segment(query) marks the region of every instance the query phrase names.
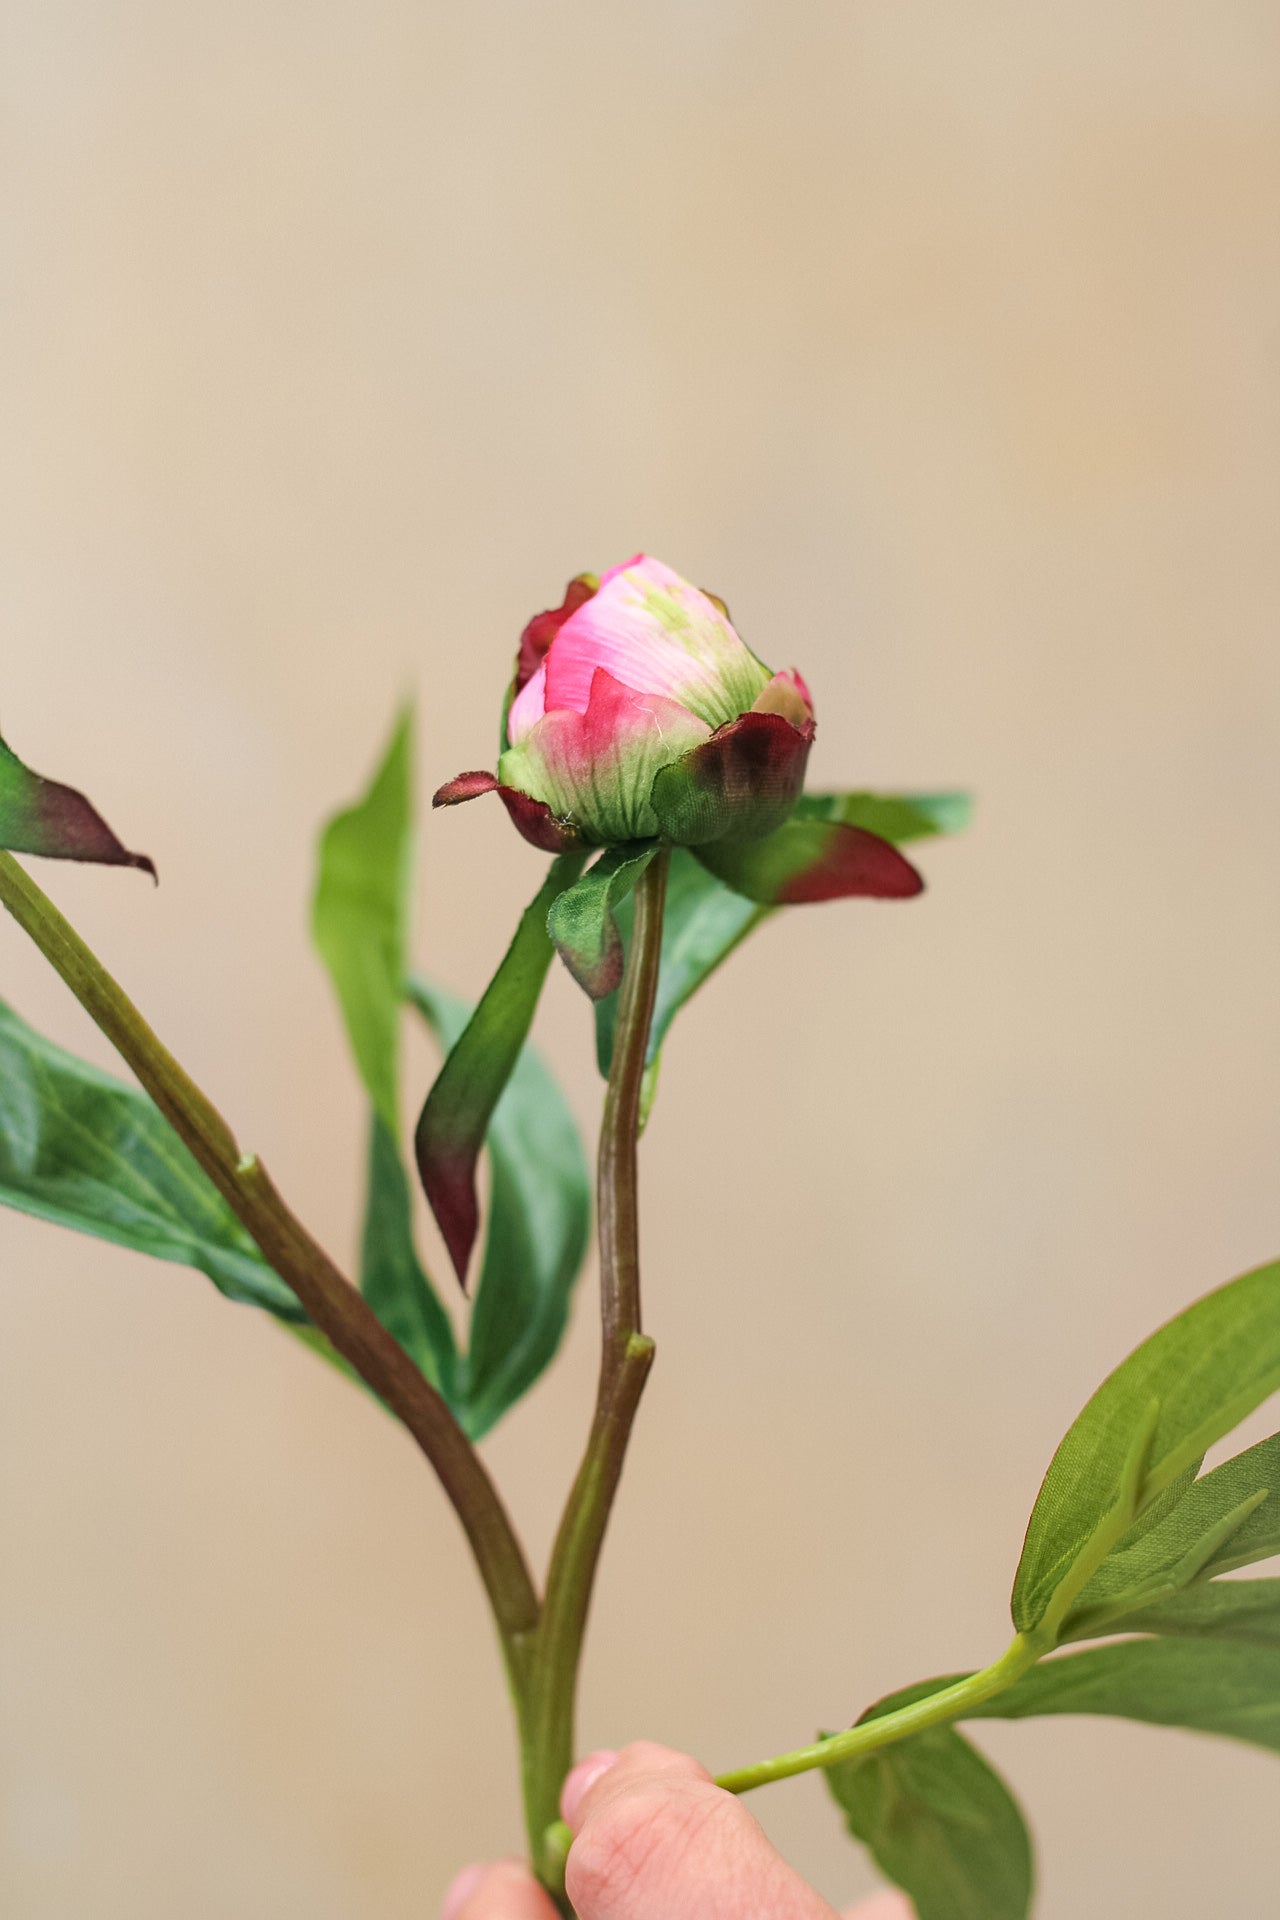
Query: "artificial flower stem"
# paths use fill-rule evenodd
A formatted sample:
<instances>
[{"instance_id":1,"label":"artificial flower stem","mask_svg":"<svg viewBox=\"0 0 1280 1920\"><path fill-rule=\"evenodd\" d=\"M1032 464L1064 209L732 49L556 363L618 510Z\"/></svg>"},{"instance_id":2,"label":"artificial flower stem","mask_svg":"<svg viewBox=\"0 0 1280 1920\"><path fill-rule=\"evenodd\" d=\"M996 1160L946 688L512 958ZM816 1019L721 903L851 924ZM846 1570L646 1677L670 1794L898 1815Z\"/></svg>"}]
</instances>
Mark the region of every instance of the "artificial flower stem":
<instances>
[{"instance_id":1,"label":"artificial flower stem","mask_svg":"<svg viewBox=\"0 0 1280 1920\"><path fill-rule=\"evenodd\" d=\"M595 1575L639 1400L653 1359L654 1345L641 1331L637 1183L637 1146L647 1046L657 988L669 849L662 848L636 883L634 923L622 983L598 1157L597 1196L601 1283L601 1359L596 1409L582 1463L568 1498L551 1557L530 1690L520 1720L525 1763L525 1811L534 1866L555 1896L563 1900L563 1861L549 1858L544 1844L547 1831L558 1819L559 1789L573 1762L577 1679Z\"/></svg>"},{"instance_id":2,"label":"artificial flower stem","mask_svg":"<svg viewBox=\"0 0 1280 1920\"><path fill-rule=\"evenodd\" d=\"M468 1537L494 1613L514 1687L521 1683L529 1635L538 1618L538 1598L519 1541L488 1473L447 1406L355 1288L286 1206L256 1156L243 1155L227 1123L150 1028L140 1012L37 884L9 853L0 851L0 902L40 949L122 1057L319 1330L406 1427L436 1471Z\"/></svg>"},{"instance_id":3,"label":"artificial flower stem","mask_svg":"<svg viewBox=\"0 0 1280 1920\"><path fill-rule=\"evenodd\" d=\"M1018 1634L1000 1658L989 1667L882 1716L864 1720L824 1741L719 1776L715 1784L734 1794L869 1753L928 1728L961 1719L968 1712L1007 1689L1047 1651L1046 1644Z\"/></svg>"}]
</instances>

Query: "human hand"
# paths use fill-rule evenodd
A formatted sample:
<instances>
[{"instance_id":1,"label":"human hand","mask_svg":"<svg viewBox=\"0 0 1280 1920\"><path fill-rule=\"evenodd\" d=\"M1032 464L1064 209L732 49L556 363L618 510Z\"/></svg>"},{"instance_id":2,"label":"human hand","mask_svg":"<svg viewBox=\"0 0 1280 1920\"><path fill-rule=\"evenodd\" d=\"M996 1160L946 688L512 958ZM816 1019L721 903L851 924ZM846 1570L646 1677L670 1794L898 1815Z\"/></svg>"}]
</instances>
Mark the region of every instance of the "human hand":
<instances>
[{"instance_id":1,"label":"human hand","mask_svg":"<svg viewBox=\"0 0 1280 1920\"><path fill-rule=\"evenodd\" d=\"M639 1741L617 1754L596 1752L578 1764L565 1782L561 1810L575 1837L566 1872L567 1892L582 1920L706 1920L836 1920L835 1911L781 1859L742 1800L720 1790L699 1762L665 1747ZM441 1920L559 1920L552 1903L521 1862L505 1861L468 1868L456 1878L445 1897ZM885 1892L851 1909L845 1920L911 1920L912 1909L900 1894Z\"/></svg>"}]
</instances>

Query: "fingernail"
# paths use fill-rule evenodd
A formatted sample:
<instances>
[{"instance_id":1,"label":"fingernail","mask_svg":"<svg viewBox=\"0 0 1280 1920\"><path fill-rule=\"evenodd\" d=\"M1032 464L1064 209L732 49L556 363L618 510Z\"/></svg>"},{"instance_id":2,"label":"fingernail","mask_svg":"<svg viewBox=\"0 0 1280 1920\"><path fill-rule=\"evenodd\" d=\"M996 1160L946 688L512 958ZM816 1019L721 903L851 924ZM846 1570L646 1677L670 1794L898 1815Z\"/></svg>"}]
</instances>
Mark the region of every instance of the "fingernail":
<instances>
[{"instance_id":1,"label":"fingernail","mask_svg":"<svg viewBox=\"0 0 1280 1920\"><path fill-rule=\"evenodd\" d=\"M450 1884L445 1894L441 1911L441 1920L454 1920L472 1894L477 1891L486 1875L487 1867L483 1864L474 1864L462 1870Z\"/></svg>"},{"instance_id":2,"label":"fingernail","mask_svg":"<svg viewBox=\"0 0 1280 1920\"><path fill-rule=\"evenodd\" d=\"M572 1826L579 1807L590 1789L617 1761L618 1753L612 1750L596 1750L576 1764L565 1780L561 1795L561 1810L566 1821Z\"/></svg>"}]
</instances>

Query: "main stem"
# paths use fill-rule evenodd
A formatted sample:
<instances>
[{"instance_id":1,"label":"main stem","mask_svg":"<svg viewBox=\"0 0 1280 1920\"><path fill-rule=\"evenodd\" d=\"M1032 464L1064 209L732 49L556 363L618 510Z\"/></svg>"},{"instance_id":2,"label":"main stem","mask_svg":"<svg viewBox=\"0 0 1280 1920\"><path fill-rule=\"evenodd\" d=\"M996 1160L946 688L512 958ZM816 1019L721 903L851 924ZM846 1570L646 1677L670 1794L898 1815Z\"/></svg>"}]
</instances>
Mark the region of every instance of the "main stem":
<instances>
[{"instance_id":1,"label":"main stem","mask_svg":"<svg viewBox=\"0 0 1280 1920\"><path fill-rule=\"evenodd\" d=\"M594 1579L638 1404L653 1359L654 1345L641 1330L638 1227L637 1152L641 1092L658 979L669 850L658 852L636 885L633 931L621 986L613 1052L601 1130L597 1182L602 1341L596 1408L582 1463L570 1493L551 1555L542 1615L533 1652L531 1680L520 1709L526 1820L533 1862L558 1898L562 1896L562 1860L546 1851L546 1830L557 1821L560 1786L573 1761L577 1682Z\"/></svg>"},{"instance_id":2,"label":"main stem","mask_svg":"<svg viewBox=\"0 0 1280 1920\"><path fill-rule=\"evenodd\" d=\"M467 1535L493 1610L513 1686L523 1685L529 1639L539 1615L536 1591L512 1524L486 1469L447 1406L359 1293L283 1202L257 1157L243 1155L225 1120L160 1041L136 1007L35 882L8 852L0 852L0 902L34 941L123 1058L313 1322L410 1433L436 1471Z\"/></svg>"}]
</instances>

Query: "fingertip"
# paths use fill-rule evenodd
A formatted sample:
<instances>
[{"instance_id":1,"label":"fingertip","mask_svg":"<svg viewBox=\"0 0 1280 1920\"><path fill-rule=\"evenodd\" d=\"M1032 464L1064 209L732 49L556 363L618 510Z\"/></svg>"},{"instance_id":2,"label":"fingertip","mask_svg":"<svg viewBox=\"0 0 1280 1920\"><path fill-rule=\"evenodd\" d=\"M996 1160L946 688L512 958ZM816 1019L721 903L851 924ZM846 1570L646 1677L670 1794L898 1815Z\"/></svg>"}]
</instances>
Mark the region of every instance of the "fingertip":
<instances>
[{"instance_id":1,"label":"fingertip","mask_svg":"<svg viewBox=\"0 0 1280 1920\"><path fill-rule=\"evenodd\" d=\"M561 1793L561 1809L564 1820L576 1830L577 1818L587 1793L616 1763L619 1757L617 1751L603 1749L593 1751L576 1764L565 1779Z\"/></svg>"},{"instance_id":2,"label":"fingertip","mask_svg":"<svg viewBox=\"0 0 1280 1920\"><path fill-rule=\"evenodd\" d=\"M459 1872L451 1882L444 1895L441 1910L441 1920L456 1920L468 1900L480 1887L488 1870L484 1863L470 1865Z\"/></svg>"}]
</instances>

